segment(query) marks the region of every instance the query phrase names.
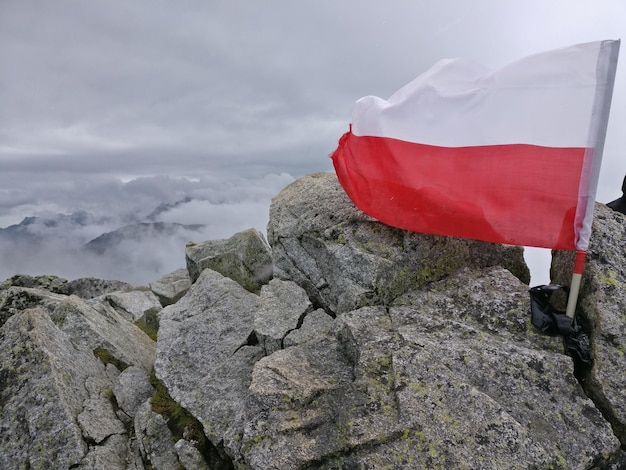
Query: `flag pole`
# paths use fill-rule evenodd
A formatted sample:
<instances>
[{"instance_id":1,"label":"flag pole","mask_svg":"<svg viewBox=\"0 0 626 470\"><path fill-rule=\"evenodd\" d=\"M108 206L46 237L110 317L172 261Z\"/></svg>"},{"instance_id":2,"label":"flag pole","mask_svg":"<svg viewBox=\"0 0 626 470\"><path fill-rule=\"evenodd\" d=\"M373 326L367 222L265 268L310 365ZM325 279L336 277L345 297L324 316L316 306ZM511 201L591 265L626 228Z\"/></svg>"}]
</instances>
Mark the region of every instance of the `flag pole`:
<instances>
[{"instance_id":1,"label":"flag pole","mask_svg":"<svg viewBox=\"0 0 626 470\"><path fill-rule=\"evenodd\" d=\"M586 230L583 225L583 231L588 230L587 237L591 232L591 222L593 218L595 199L602 155L606 134L619 52L620 40L613 41L602 41L601 52L599 56L596 71L603 80L602 86L597 89L597 94L594 100L592 115L592 126L590 130L590 137L594 137L592 141L593 152L589 155L592 159L591 170L587 199L586 217L589 225ZM587 250L577 250L574 268L566 310L566 315L574 319L576 307Z\"/></svg>"},{"instance_id":2,"label":"flag pole","mask_svg":"<svg viewBox=\"0 0 626 470\"><path fill-rule=\"evenodd\" d=\"M586 251L581 250L577 250L576 255L570 288L566 310L566 314L569 318L574 319L576 308L581 282L583 270L587 253Z\"/></svg>"}]
</instances>

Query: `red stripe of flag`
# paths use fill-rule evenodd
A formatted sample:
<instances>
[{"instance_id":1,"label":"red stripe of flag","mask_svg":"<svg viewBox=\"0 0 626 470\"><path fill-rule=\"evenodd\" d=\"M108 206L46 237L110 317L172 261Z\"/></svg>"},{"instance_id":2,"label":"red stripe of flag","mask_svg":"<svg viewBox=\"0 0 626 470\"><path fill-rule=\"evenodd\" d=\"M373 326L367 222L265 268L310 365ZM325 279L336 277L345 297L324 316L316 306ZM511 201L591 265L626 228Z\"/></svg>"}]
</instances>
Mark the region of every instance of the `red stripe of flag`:
<instances>
[{"instance_id":1,"label":"red stripe of flag","mask_svg":"<svg viewBox=\"0 0 626 470\"><path fill-rule=\"evenodd\" d=\"M384 137L356 136L349 131L342 137L338 149L331 155L339 181L357 207L366 213L386 224L411 231L460 237L507 244L569 250L575 249L574 221L585 148L557 148L523 144L477 146L469 147L443 147L413 143Z\"/></svg>"}]
</instances>

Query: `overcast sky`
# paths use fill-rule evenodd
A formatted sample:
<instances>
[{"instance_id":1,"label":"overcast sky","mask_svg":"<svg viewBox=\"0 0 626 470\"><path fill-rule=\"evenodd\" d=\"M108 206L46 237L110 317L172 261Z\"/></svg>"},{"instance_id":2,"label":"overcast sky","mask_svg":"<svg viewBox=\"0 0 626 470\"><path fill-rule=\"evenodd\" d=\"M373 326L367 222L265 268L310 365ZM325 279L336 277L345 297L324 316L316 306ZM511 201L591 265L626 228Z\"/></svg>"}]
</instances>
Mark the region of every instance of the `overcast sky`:
<instances>
[{"instance_id":1,"label":"overcast sky","mask_svg":"<svg viewBox=\"0 0 626 470\"><path fill-rule=\"evenodd\" d=\"M387 96L445 57L465 57L495 69L526 55L588 41L619 38L626 29L626 3L622 0L474 0L416 1L318 0L314 1L98 0L0 0L0 228L19 222L25 216L42 213L128 209L130 198L146 210L155 201L171 202L189 189L208 192L223 206L234 197L240 210L247 199L264 205L283 184L308 173L333 170L328 156L347 127L354 101L365 95ZM619 63L597 199L604 203L617 198L626 169L626 71L623 57ZM266 224L266 214L251 220L250 226Z\"/></svg>"}]
</instances>

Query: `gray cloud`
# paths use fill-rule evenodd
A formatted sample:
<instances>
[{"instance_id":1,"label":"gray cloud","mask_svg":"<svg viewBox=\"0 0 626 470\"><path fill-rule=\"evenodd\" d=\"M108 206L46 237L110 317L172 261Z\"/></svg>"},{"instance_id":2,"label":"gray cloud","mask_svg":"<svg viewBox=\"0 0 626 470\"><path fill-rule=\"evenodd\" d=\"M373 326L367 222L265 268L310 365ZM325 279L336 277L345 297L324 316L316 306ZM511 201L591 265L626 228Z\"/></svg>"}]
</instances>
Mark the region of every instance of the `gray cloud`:
<instances>
[{"instance_id":1,"label":"gray cloud","mask_svg":"<svg viewBox=\"0 0 626 470\"><path fill-rule=\"evenodd\" d=\"M31 178L26 186L14 195L5 196L6 200L1 203L7 207L17 208L29 215L42 216L53 213L73 211L86 211L102 217L110 217L122 220L138 220L144 218L160 203L172 203L187 197L204 200L211 204L237 203L250 200L259 200L267 202L279 191L294 179L288 173L269 174L261 178L250 179L233 175L216 174L193 179L160 175L158 176L137 178L124 183L117 179L105 176L73 177L66 175L58 175L54 181L49 181L45 178ZM0 176L0 183L4 183L4 179ZM194 223L204 223L201 219Z\"/></svg>"},{"instance_id":2,"label":"gray cloud","mask_svg":"<svg viewBox=\"0 0 626 470\"><path fill-rule=\"evenodd\" d=\"M351 0L239 2L189 0L79 1L3 0L0 9L0 227L20 221L23 216L79 210L110 214L119 222L152 209L151 204L171 201L188 194L205 201L178 214L188 220L206 204L208 215L234 227L259 208L246 195L260 190L264 176L285 174L289 178L333 169L328 156L347 127L354 100L369 94L387 97L443 57L467 57L494 69L528 54L585 41L619 38L626 23L626 6L622 0L568 0L512 2L489 0L435 2ZM626 119L626 76L623 59L619 65L598 196L604 203L617 197L626 168L622 154L626 136L621 130ZM268 193L256 198L269 204ZM231 211L220 212L230 201Z\"/></svg>"},{"instance_id":3,"label":"gray cloud","mask_svg":"<svg viewBox=\"0 0 626 470\"><path fill-rule=\"evenodd\" d=\"M34 197L15 209L19 212L26 212L39 217L25 227L23 235L17 238L8 238L0 231L0 279L4 279L18 272L34 274L55 274L70 278L92 276L123 280L140 284L146 284L164 274L185 266L184 249L188 241L227 238L237 232L253 227L265 233L269 217L270 199L294 179L290 175L283 173L252 179L223 175L194 180L161 176L135 179L125 183L115 179L102 177L83 181L64 182L29 192ZM140 222L160 222L189 225L202 224L201 228L174 227L173 232L143 231L140 241L127 237L102 254L81 250L83 245L101 235ZM58 216L67 207L88 212L76 223L68 216ZM161 204L167 204L159 211L155 211ZM47 220L52 220L56 223L52 226Z\"/></svg>"},{"instance_id":4,"label":"gray cloud","mask_svg":"<svg viewBox=\"0 0 626 470\"><path fill-rule=\"evenodd\" d=\"M443 56L465 56L495 67L529 53L621 33L625 11L617 0L593 6L587 2L524 2L523 6L494 1L468 2L456 1L437 6L406 2L273 2L270 7L252 2L116 2L63 0L53 3L9 0L0 5L0 58L3 64L2 111L3 130L0 157L5 169L52 171L55 167L71 171L103 171L127 168L134 173L168 171L196 165L199 160L232 170L225 162L253 165L259 161L287 165L303 174L327 166L324 158L346 128L353 101L366 94L387 96ZM303 151L311 147L313 155Z\"/></svg>"}]
</instances>

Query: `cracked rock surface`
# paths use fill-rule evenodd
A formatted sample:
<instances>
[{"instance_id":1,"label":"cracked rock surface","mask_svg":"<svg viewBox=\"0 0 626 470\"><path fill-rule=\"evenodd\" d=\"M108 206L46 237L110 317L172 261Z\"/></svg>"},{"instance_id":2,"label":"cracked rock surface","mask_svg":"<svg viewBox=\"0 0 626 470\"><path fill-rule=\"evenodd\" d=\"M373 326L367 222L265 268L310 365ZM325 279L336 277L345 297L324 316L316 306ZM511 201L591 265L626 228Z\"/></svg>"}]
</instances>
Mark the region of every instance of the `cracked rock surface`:
<instances>
[{"instance_id":1,"label":"cracked rock surface","mask_svg":"<svg viewBox=\"0 0 626 470\"><path fill-rule=\"evenodd\" d=\"M564 354L561 339L542 336L530 325L528 288L520 249L475 242L406 233L378 224L357 211L341 192L333 175L311 175L291 185L273 200L268 233L277 278L292 283L293 296L304 288L314 309L306 309L293 302L291 314L282 311L290 302L274 307L273 317L261 307L263 292L257 297L214 272L204 271L187 295L198 300L162 311L156 372L177 398L196 415L211 438L236 464L256 468L519 468L607 468L620 455L620 444L611 426L577 380L571 358ZM231 341L234 325L241 325L237 341Z\"/></svg>"},{"instance_id":2,"label":"cracked rock surface","mask_svg":"<svg viewBox=\"0 0 626 470\"><path fill-rule=\"evenodd\" d=\"M610 209L602 204L596 204L591 239L581 284L580 303L591 330L590 338L592 347L593 363L592 367L581 370L582 381L588 394L592 396L612 425L622 444L626 448L626 249L626 216ZM566 285L574 263L573 253L555 251L551 270L553 282Z\"/></svg>"},{"instance_id":3,"label":"cracked rock surface","mask_svg":"<svg viewBox=\"0 0 626 470\"><path fill-rule=\"evenodd\" d=\"M174 272L151 284L151 291L122 283L92 279L68 281L51 276L16 276L0 284L0 468L157 469L241 469L390 468L571 469L618 470L626 465L624 360L626 271L624 217L598 205L580 303L593 345L594 365L584 369L563 352L562 338L542 336L530 323L527 271L520 248L405 232L380 224L356 210L332 174L315 174L292 183L272 200L267 245L258 231L246 231L227 239L187 245L187 272ZM572 260L567 253L555 253L553 267L555 281L567 284ZM159 328L156 343L139 328L150 324Z\"/></svg>"},{"instance_id":4,"label":"cracked rock surface","mask_svg":"<svg viewBox=\"0 0 626 470\"><path fill-rule=\"evenodd\" d=\"M268 239L271 246L275 277L292 280L305 289L315 305L337 314L368 305L388 304L408 290L439 280L462 267L504 266L525 283L529 282L530 275L521 248L453 238L418 234L389 227L378 222L358 210L351 202L339 184L334 173L321 173L304 177L291 184L275 197L272 202L268 227Z\"/></svg>"},{"instance_id":5,"label":"cracked rock surface","mask_svg":"<svg viewBox=\"0 0 626 470\"><path fill-rule=\"evenodd\" d=\"M0 310L5 311L6 319L0 330L0 468L52 468L119 469L144 468L138 449L133 451L134 430L129 424L136 408L137 395L147 398L154 392L146 376L154 363L155 343L135 325L116 312L103 298L92 297L93 293L106 294L110 286L129 288L125 283L89 280L73 282L75 286L91 286L87 301L73 295L59 294L58 285L65 286L70 283L57 281L49 284L56 292L47 291L41 279L34 283L25 276L11 279L0 292ZM120 373L119 368L130 366L129 370ZM37 287L20 287L26 283Z\"/></svg>"},{"instance_id":6,"label":"cracked rock surface","mask_svg":"<svg viewBox=\"0 0 626 470\"><path fill-rule=\"evenodd\" d=\"M2 379L0 387L0 403L2 407L0 442L0 468L66 468L79 463L91 450L92 444L96 445L113 435L125 433L125 429L116 421L106 394L112 385L106 374L104 366L89 349L73 344L68 335L58 329L44 309L36 308L26 310L8 319L0 332L0 363Z\"/></svg>"}]
</instances>

